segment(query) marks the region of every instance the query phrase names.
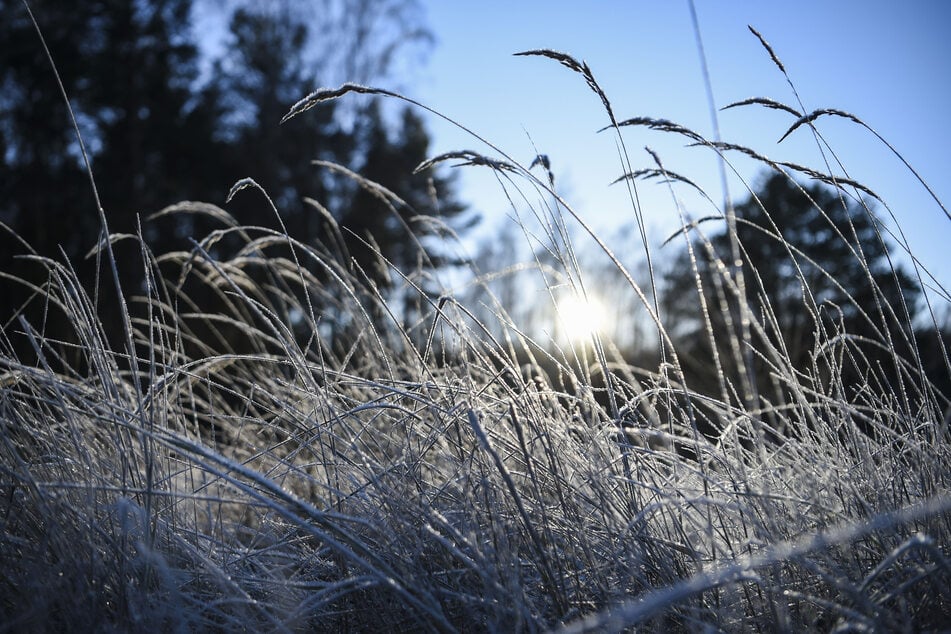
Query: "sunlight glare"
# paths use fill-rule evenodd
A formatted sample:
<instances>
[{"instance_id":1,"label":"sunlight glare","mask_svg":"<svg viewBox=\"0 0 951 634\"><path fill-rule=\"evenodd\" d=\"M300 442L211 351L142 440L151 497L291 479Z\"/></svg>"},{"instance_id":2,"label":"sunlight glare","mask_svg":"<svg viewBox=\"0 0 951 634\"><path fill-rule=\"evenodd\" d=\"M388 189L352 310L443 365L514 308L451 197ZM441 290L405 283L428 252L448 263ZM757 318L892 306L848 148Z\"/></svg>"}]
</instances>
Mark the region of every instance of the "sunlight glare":
<instances>
[{"instance_id":1,"label":"sunlight glare","mask_svg":"<svg viewBox=\"0 0 951 634\"><path fill-rule=\"evenodd\" d=\"M605 321L605 309L602 303L590 295L586 298L573 293L558 301L557 312L561 332L570 341L574 343L580 343L588 341L596 333L600 333Z\"/></svg>"}]
</instances>

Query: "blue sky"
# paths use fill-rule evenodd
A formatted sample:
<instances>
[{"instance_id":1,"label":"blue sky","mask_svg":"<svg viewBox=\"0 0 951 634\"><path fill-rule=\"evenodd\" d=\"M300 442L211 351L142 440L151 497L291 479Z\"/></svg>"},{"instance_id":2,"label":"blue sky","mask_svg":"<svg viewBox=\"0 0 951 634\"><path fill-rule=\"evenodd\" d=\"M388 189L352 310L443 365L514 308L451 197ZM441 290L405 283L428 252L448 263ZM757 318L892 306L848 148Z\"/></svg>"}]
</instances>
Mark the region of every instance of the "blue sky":
<instances>
[{"instance_id":1,"label":"blue sky","mask_svg":"<svg viewBox=\"0 0 951 634\"><path fill-rule=\"evenodd\" d=\"M586 220L606 234L634 219L624 188L607 185L622 173L613 136L594 132L608 122L605 112L582 78L548 59L513 57L513 52L542 47L564 51L587 61L611 100L618 119L640 116L665 117L713 138L688 2L554 2L485 0L470 2L425 0L428 21L438 40L427 63L407 92L475 131L527 166L538 150L551 158L560 191ZM785 65L807 110L832 106L856 114L888 140L914 166L946 206L950 205L951 77L951 2L805 1L793 3L697 0L696 4L717 106L757 95L796 105L790 87L746 25L751 24L764 35ZM887 148L853 125L826 117L817 124L850 176L869 186L888 203L918 258L947 287L951 287L951 260L948 256L951 221ZM822 157L805 127L780 145L776 143L792 120L786 113L750 107L719 113L722 139L747 145L770 158L822 168ZM657 150L667 168L695 180L716 200L722 199L716 159L709 150L685 148L682 139L629 128L624 137L634 168L654 166L643 146ZM508 206L497 184L485 171L466 168L462 176L462 196L485 214L484 236L496 229ZM656 245L679 224L676 208L665 186L643 183L639 189L648 232ZM433 153L457 149L490 150L451 125L432 119ZM739 178L754 179L757 169L741 160L729 186L734 197L741 200L746 192ZM682 206L698 217L712 210L679 189Z\"/></svg>"}]
</instances>

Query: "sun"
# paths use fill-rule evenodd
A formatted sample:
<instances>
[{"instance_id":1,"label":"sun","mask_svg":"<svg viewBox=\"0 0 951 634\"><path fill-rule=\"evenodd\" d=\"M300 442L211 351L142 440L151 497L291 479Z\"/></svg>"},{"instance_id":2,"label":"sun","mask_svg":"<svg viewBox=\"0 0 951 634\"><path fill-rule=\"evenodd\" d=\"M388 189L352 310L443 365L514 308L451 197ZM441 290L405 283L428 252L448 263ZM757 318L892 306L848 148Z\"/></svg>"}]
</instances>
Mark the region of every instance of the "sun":
<instances>
[{"instance_id":1,"label":"sun","mask_svg":"<svg viewBox=\"0 0 951 634\"><path fill-rule=\"evenodd\" d=\"M572 343L581 343L589 341L594 334L600 333L605 324L606 318L605 306L596 298L589 294L586 298L576 293L570 293L557 301L556 314L560 333Z\"/></svg>"}]
</instances>

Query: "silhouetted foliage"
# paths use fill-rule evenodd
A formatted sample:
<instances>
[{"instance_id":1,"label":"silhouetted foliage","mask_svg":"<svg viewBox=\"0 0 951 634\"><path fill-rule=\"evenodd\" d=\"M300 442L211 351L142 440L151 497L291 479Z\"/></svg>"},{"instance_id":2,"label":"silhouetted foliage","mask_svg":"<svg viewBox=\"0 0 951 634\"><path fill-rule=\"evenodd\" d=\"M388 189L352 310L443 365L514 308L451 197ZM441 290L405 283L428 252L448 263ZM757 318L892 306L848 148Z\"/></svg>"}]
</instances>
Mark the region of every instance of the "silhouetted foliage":
<instances>
[{"instance_id":1,"label":"silhouetted foliage","mask_svg":"<svg viewBox=\"0 0 951 634\"><path fill-rule=\"evenodd\" d=\"M820 377L839 382L845 399L855 399L859 386L876 386L901 380L895 358L910 359L913 336L898 324L910 323L905 314L914 315L920 293L913 279L890 259L882 230L868 205L820 184L803 186L779 173L766 178L749 199L736 207L736 231L746 295L740 298L729 235L725 229L705 240L693 239L694 265L687 249L682 250L665 273L662 312L679 347L690 386L735 402L747 399L782 402L777 394L788 388L786 376ZM749 336L757 353L744 343L741 301L750 307ZM701 311L701 298L707 307L708 325ZM762 353L774 349L781 354Z\"/></svg>"},{"instance_id":2,"label":"silhouetted foliage","mask_svg":"<svg viewBox=\"0 0 951 634\"><path fill-rule=\"evenodd\" d=\"M236 3L222 52L201 75L201 53L192 25L192 0L82 0L37 5L35 13L74 109L86 145L111 233L142 235L153 253L186 250L221 223L200 214L177 214L149 220L150 214L183 200L207 201L225 208L241 224L281 230L308 244L325 244L332 257L350 257L333 238L339 232L364 238L369 230L384 256L398 267L439 266L448 262L409 247L415 243L384 206L374 204L350 178L312 164L316 158L367 173L408 202L400 217L437 215L452 223L465 208L456 200L451 179L431 174L412 175L412 169L426 157L428 136L418 116L406 112L398 126L389 126L376 105L358 104L344 113L332 103L280 124L290 106L322 83L313 56L332 44L368 82L389 72L401 48L429 34L412 21L413 0L367 0L356 6L327 6L326 18L304 2ZM3 177L0 181L0 218L6 226L0 237L0 268L38 287L50 281L46 265L17 257L31 252L60 261L65 257L94 292L103 328L115 344L123 339L117 301L103 258L87 255L100 240L100 223L71 122L35 30L20 0L0 0L0 86L0 148L3 152ZM113 243L125 298L143 292L145 276L139 244L128 240ZM74 340L77 334L42 302L34 301L22 315L50 339ZM36 294L29 286L6 278L0 282L0 318L5 328L19 328L8 319ZM225 206L227 190L241 178L253 178L274 201L275 211L260 194L242 193ZM212 257L228 257L244 244L233 234L215 243ZM305 196L324 204L340 226L331 228ZM360 266L368 260L362 245L348 239L347 246ZM436 235L427 224L412 222L422 235ZM438 205L431 202L429 176L440 196ZM381 289L389 288L388 278L370 276ZM391 39L368 42L370 36Z\"/></svg>"},{"instance_id":3,"label":"silhouetted foliage","mask_svg":"<svg viewBox=\"0 0 951 634\"><path fill-rule=\"evenodd\" d=\"M94 171L111 233L143 234L155 251L167 249L172 235L140 223L141 216L184 198L207 198L215 191L212 135L214 119L198 86L198 50L189 32L190 0L135 2L128 0L88 0L70 3L45 3L36 8L37 18L75 112ZM40 255L59 261L64 257L90 285L97 284L98 312L106 332L121 341L114 284L96 282L110 278L99 259L86 256L100 240L100 223L74 131L48 61L22 2L3 0L0 40L13 43L0 52L0 74L4 88L0 115L5 143L0 215L9 228L0 245L2 269L40 286L50 279L45 266L16 257L28 252L21 239ZM130 243L115 245L124 295L141 292L143 273L139 248ZM59 321L58 311L36 301L25 316L49 338L72 340L81 335ZM34 293L32 289L4 279L3 321Z\"/></svg>"},{"instance_id":4,"label":"silhouetted foliage","mask_svg":"<svg viewBox=\"0 0 951 634\"><path fill-rule=\"evenodd\" d=\"M314 236L317 227L310 220L315 214L306 209L301 198L305 195L324 202L329 186L310 162L315 159L347 162L352 150L352 143L335 122L335 104L315 110L309 118L298 117L282 125L278 123L291 105L314 88L319 80L307 72L301 55L308 41L308 28L291 13L257 13L240 7L232 17L225 55L215 63L212 84L221 96L226 111L218 134L226 139L232 151L223 159L229 170L229 184L250 176L267 191L280 212L289 232L300 239ZM242 223L256 216L274 215L262 213L256 199L252 204L239 198L228 208ZM254 218L269 226L274 225L274 218Z\"/></svg>"},{"instance_id":5,"label":"silhouetted foliage","mask_svg":"<svg viewBox=\"0 0 951 634\"><path fill-rule=\"evenodd\" d=\"M379 100L374 100L366 112L366 121L358 138L364 158L359 171L363 177L386 188L394 197L382 196L366 187L359 187L347 204L343 205L340 224L350 230L345 238L349 252L374 282L382 286L391 284L390 274L379 269L377 253L367 248L367 241L390 237L379 245L378 252L403 271L458 263L453 257L434 249L422 249L427 238L442 236L450 228L463 230L471 226L477 217L460 218L467 208L453 197L454 179L437 173L431 168L415 173L414 169L428 157L429 139L420 117L409 108L400 110L399 125L393 132L388 131L384 123Z\"/></svg>"}]
</instances>

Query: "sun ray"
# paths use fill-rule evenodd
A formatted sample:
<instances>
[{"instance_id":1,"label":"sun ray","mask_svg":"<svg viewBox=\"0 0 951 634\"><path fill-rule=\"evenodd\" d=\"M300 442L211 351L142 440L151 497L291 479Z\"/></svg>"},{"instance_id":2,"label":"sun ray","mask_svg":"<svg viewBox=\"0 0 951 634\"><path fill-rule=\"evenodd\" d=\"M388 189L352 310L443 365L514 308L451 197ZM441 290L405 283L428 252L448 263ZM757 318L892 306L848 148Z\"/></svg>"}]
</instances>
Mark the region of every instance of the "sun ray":
<instances>
[{"instance_id":1,"label":"sun ray","mask_svg":"<svg viewBox=\"0 0 951 634\"><path fill-rule=\"evenodd\" d=\"M600 333L605 324L606 311L603 303L597 298L590 294L584 296L572 292L558 300L556 308L558 331L562 336L572 343L583 343L589 341L594 334Z\"/></svg>"}]
</instances>

